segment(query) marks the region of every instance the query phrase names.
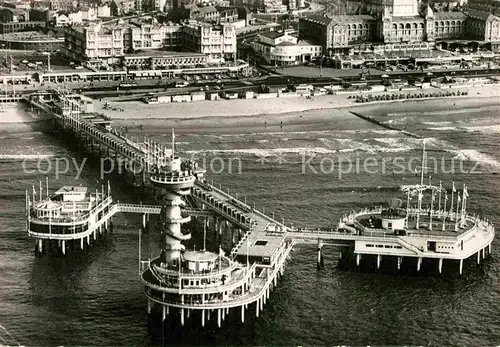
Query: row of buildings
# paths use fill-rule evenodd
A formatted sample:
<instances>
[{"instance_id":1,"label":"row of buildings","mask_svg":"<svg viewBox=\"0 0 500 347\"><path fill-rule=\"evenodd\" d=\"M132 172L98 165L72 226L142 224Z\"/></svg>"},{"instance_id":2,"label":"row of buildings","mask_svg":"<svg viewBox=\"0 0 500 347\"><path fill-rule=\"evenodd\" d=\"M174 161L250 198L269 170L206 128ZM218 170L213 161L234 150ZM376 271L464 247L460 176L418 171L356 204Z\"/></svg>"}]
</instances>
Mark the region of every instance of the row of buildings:
<instances>
[{"instance_id":1,"label":"row of buildings","mask_svg":"<svg viewBox=\"0 0 500 347\"><path fill-rule=\"evenodd\" d=\"M322 57L330 57L339 62L334 66L343 67L352 67L356 64L363 64L368 56L372 61L392 59L396 61L417 56L421 61L439 58L453 59L445 54L436 54L435 49L443 47L458 47L473 43L479 47L495 52L500 52L500 17L500 0L470 0L467 9L453 11L437 10L443 8L414 0L372 0L357 8L357 14L328 16L324 15L306 15L299 18L299 33L288 31L266 32L260 33L251 45L255 53L268 64L279 65L290 65L302 63Z\"/></svg>"},{"instance_id":2,"label":"row of buildings","mask_svg":"<svg viewBox=\"0 0 500 347\"><path fill-rule=\"evenodd\" d=\"M315 15L301 17L299 23L299 38L316 40L323 48L325 55L331 56L345 54L357 47L360 52L368 49L372 51L402 50L428 49L435 47L436 42L445 42L464 40L468 41L473 40L486 45L493 51L498 51L500 47L500 19L497 15L500 1L482 0L470 0L466 11L447 11L435 12L429 4L423 6L415 0L393 0L390 4L383 0L373 0L367 9L371 14L324 16Z\"/></svg>"},{"instance_id":3,"label":"row of buildings","mask_svg":"<svg viewBox=\"0 0 500 347\"><path fill-rule=\"evenodd\" d=\"M236 59L236 31L234 26L230 24L211 24L192 21L183 24L165 23L160 23L153 17L144 17L127 21L119 20L109 23L100 23L88 25L69 25L64 28L65 41L63 52L70 60L94 67L117 65L123 65L130 68L162 68L171 65L175 66L220 63Z\"/></svg>"}]
</instances>

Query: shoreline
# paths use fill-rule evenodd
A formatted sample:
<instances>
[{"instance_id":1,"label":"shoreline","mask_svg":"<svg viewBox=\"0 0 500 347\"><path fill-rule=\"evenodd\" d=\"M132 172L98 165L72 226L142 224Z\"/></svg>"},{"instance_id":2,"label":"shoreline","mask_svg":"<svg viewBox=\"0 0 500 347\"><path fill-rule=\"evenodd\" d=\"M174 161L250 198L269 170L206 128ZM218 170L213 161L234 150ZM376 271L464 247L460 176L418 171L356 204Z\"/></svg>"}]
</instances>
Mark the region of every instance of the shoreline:
<instances>
[{"instance_id":1,"label":"shoreline","mask_svg":"<svg viewBox=\"0 0 500 347\"><path fill-rule=\"evenodd\" d=\"M184 103L146 104L140 101L120 102L114 104L125 111L106 111L111 118L122 123L126 121L136 121L145 119L153 121L157 120L172 121L191 121L207 119L255 117L312 111L343 109L353 107L358 108L375 107L379 105L398 104L412 102L431 104L435 100L441 102L445 99L455 100L456 103L465 100L480 100L494 99L500 100L500 85L489 85L489 86L456 88L450 89L439 89L435 88L412 91L400 91L392 93L419 93L433 91L468 91L469 95L465 96L445 97L432 97L420 99L409 99L389 100L358 103L353 99L348 99L349 95L355 96L359 94L345 94L314 96L309 99L305 97L281 97L269 99L246 99L205 101L196 101ZM104 101L96 102L96 108L99 112L106 101L113 105L113 101L103 99ZM363 93L367 95L387 94L391 92Z\"/></svg>"},{"instance_id":2,"label":"shoreline","mask_svg":"<svg viewBox=\"0 0 500 347\"><path fill-rule=\"evenodd\" d=\"M117 102L104 98L100 101L94 99L95 111L110 116L116 127L139 127L139 123L149 129L153 130L158 127L173 126L180 128L197 129L216 128L223 129L227 127L236 128L257 127L280 124L294 124L299 125L352 119L353 115L348 111L352 109L359 113L372 114L384 109L397 108L403 113L408 108L424 112L430 109L473 108L500 105L500 85L488 85L488 86L445 89L431 88L432 91L469 91L467 96L388 100L357 103L354 98L348 99L350 95L354 96L359 94L345 94L314 96L309 99L305 97L282 97L270 99L243 99L210 101L206 100L185 103L146 104L139 101ZM11 132L21 130L36 131L36 128L47 128L47 120L29 112L19 103L17 106L11 105L11 112L0 113L1 132ZM109 102L123 111L104 110L104 102ZM400 94L429 92L429 88L415 91L402 91L394 92ZM362 93L366 95L386 94L389 92L377 92L375 93Z\"/></svg>"}]
</instances>

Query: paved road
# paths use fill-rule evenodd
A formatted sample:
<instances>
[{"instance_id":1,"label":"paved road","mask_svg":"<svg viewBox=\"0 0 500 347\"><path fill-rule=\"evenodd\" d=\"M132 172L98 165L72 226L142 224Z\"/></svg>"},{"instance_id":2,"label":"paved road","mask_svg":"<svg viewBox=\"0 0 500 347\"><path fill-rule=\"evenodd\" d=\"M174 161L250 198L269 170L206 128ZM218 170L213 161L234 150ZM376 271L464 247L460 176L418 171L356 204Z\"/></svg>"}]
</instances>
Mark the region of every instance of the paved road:
<instances>
[{"instance_id":1,"label":"paved road","mask_svg":"<svg viewBox=\"0 0 500 347\"><path fill-rule=\"evenodd\" d=\"M70 83L64 84L67 87L79 91L90 96L99 97L121 96L134 95L134 98L138 98L148 92L161 93L167 95L183 94L189 92L199 91L201 87L206 85L213 86L209 89L214 92L219 91L232 91L255 90L262 84L276 88L285 87L289 82L295 84L309 84L316 85L339 84L343 81L356 82L360 82L362 78L358 75L361 70L349 70L351 73L339 78L324 77L320 78L316 77L303 77L280 75L276 75L266 76L259 78L236 80L224 80L220 81L224 84L224 89L220 90L213 89L215 82L203 81L203 83L185 88L174 88L172 87L165 89L164 85L158 86L159 80L141 80L135 81L139 85L133 89L125 90L116 90L119 82L113 81L94 82L91 86L89 83ZM369 84L378 84L382 82L381 74L389 74L392 79L406 79L426 76L426 72L414 71L402 72L404 71L382 72L378 69L378 73L366 76L366 82ZM43 86L37 85L16 85L15 92L22 94L28 94L38 90L43 90L63 87L63 84L49 84ZM455 71L456 76L467 76L488 77L494 75L500 75L500 69L482 70L471 70ZM441 77L450 75L454 72L450 70L433 71L433 77ZM13 88L9 84L7 92L12 92ZM2 86L2 93L5 89Z\"/></svg>"}]
</instances>

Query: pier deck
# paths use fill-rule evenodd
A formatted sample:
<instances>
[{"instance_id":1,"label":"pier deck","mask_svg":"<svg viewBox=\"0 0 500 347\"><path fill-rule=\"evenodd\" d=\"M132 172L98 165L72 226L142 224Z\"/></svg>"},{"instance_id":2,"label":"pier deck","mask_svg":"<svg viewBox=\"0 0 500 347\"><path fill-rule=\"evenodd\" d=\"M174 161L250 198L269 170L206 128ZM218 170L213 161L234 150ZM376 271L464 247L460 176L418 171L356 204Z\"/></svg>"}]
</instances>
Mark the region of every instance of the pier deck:
<instances>
[{"instance_id":1,"label":"pier deck","mask_svg":"<svg viewBox=\"0 0 500 347\"><path fill-rule=\"evenodd\" d=\"M411 230L412 220L406 235L395 235L393 230L385 230L367 225L363 213L369 219L369 213L380 213L380 211L364 211L346 225L343 231L335 229L323 230L292 229L250 206L198 177L192 190L192 197L202 205L201 210L186 210L189 214L206 215L209 211L230 222L235 226L245 231L244 235L231 251L231 257L255 256L257 261L273 263L273 257L280 252L286 238L304 242L316 241L320 244L332 244L353 247L356 254L388 254L400 256L460 259L468 257L480 248L481 243L492 241L495 231L489 222L480 221L471 215L466 218L469 228L456 232L450 229L454 223L448 223L444 231L438 230L440 226L436 215L436 222L432 224L433 231L424 229L430 225L424 209L420 213L421 223L419 230ZM75 133L76 137L85 138L98 146L101 151L112 151L115 155L139 164L145 169L143 179L152 166L164 160L171 153L164 146L147 141L139 143L120 134L113 130L109 131L100 125L95 124L89 119L85 119L76 95L54 91L30 95L26 100L34 107L52 116L66 129ZM160 207L132 206L121 205L115 211L142 213L159 213ZM425 243L429 242L437 243L436 249L429 249ZM53 107L51 100L57 101L63 107ZM468 247L462 247L461 242L468 243Z\"/></svg>"}]
</instances>

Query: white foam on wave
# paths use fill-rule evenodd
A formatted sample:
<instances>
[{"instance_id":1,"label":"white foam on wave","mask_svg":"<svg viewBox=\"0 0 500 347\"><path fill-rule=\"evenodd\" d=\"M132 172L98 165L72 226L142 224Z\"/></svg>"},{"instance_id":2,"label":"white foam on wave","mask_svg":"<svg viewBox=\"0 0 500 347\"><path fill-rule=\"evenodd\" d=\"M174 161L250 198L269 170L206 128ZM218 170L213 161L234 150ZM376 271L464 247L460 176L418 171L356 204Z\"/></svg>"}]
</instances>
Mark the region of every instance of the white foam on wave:
<instances>
[{"instance_id":1,"label":"white foam on wave","mask_svg":"<svg viewBox=\"0 0 500 347\"><path fill-rule=\"evenodd\" d=\"M285 148L263 149L254 148L238 149L213 149L209 150L189 151L185 153L192 154L241 154L254 155L260 157L270 157L274 156L278 154L330 154L335 153L338 151L319 147L313 147L309 148L305 147L298 147L296 148Z\"/></svg>"},{"instance_id":2,"label":"white foam on wave","mask_svg":"<svg viewBox=\"0 0 500 347\"><path fill-rule=\"evenodd\" d=\"M0 154L0 160L37 160L42 159L51 158L55 156L54 154Z\"/></svg>"},{"instance_id":3,"label":"white foam on wave","mask_svg":"<svg viewBox=\"0 0 500 347\"><path fill-rule=\"evenodd\" d=\"M448 152L456 154L453 159L458 160L464 161L466 160L479 163L481 166L486 167L490 169L495 172L500 172L500 163L494 158L487 154L485 154L473 149L466 149L464 150L447 150Z\"/></svg>"},{"instance_id":4,"label":"white foam on wave","mask_svg":"<svg viewBox=\"0 0 500 347\"><path fill-rule=\"evenodd\" d=\"M462 129L469 132L491 133L500 133L500 125L490 125L486 126L477 126L463 127Z\"/></svg>"},{"instance_id":5,"label":"white foam on wave","mask_svg":"<svg viewBox=\"0 0 500 347\"><path fill-rule=\"evenodd\" d=\"M428 122L423 121L422 124L434 126L441 126L441 125L445 126L452 125L456 123L455 121L426 121Z\"/></svg>"},{"instance_id":6,"label":"white foam on wave","mask_svg":"<svg viewBox=\"0 0 500 347\"><path fill-rule=\"evenodd\" d=\"M392 113L387 114L388 117L399 117L401 116L412 117L419 116L417 117L428 116L438 116L458 114L469 113L479 113L482 111L486 111L496 109L499 107L495 105L494 106L476 107L465 107L456 109L456 108L446 110L424 111L411 111Z\"/></svg>"},{"instance_id":7,"label":"white foam on wave","mask_svg":"<svg viewBox=\"0 0 500 347\"><path fill-rule=\"evenodd\" d=\"M427 128L428 130L441 131L454 131L463 130L463 128L459 127L446 126L444 127L431 127Z\"/></svg>"}]
</instances>

